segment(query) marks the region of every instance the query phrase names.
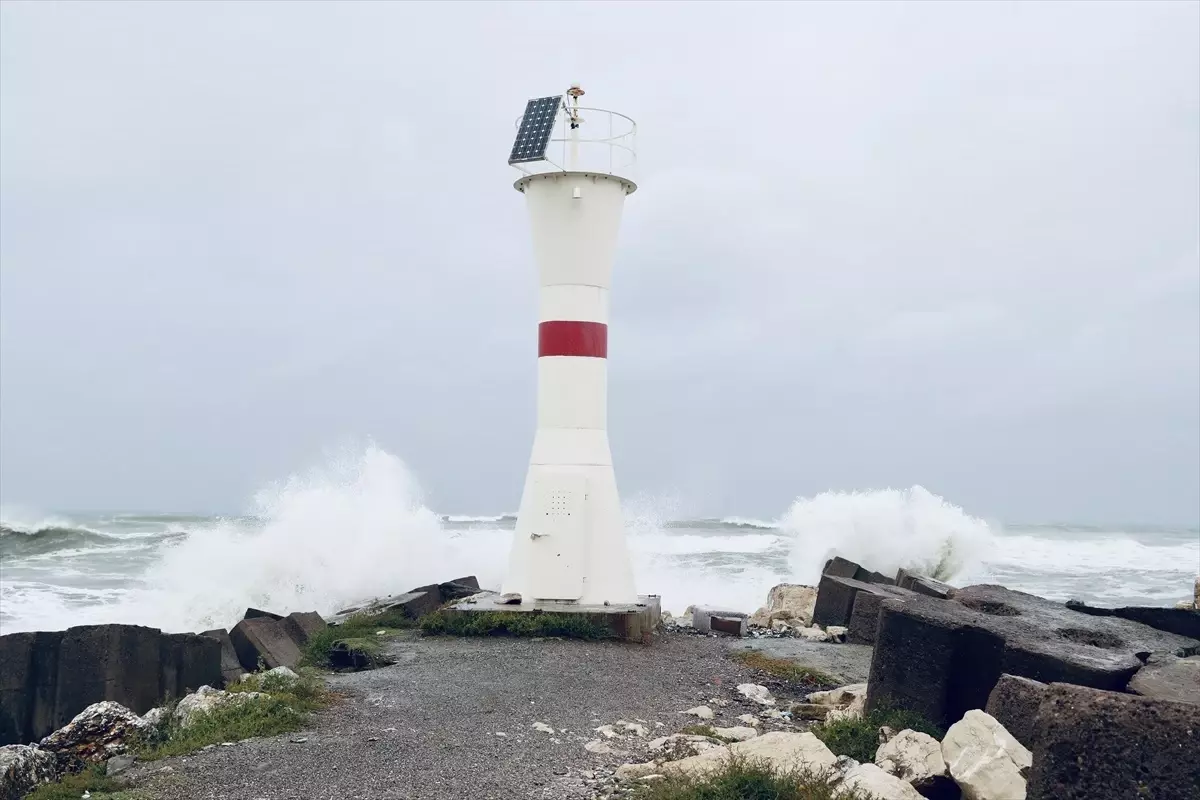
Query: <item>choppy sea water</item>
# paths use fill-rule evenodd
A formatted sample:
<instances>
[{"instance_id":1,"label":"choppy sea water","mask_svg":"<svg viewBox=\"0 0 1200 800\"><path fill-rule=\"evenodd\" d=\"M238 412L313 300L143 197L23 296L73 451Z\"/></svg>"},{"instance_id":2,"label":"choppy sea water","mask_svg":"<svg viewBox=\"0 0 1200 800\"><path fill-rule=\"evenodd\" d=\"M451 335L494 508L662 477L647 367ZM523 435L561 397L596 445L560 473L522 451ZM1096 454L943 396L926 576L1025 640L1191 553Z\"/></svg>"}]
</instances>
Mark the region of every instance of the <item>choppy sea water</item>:
<instances>
[{"instance_id":1,"label":"choppy sea water","mask_svg":"<svg viewBox=\"0 0 1200 800\"><path fill-rule=\"evenodd\" d=\"M471 517L438 514L422 505L415 480L400 459L371 448L263 489L246 516L222 517L164 513L58 514L7 507L0 511L0 633L106 622L145 624L175 632L232 626L249 604L285 613L297 610L333 611L344 604L466 574L475 574L486 588L500 587L515 516ZM1112 527L1006 524L981 519L918 486L905 490L831 492L798 500L777 519L676 520L643 499L628 504L625 515L639 592L662 595L664 608L679 612L689 604L711 604L751 611L763 604L769 587L781 582L814 583L826 558L839 554L881 572L910 566L962 585L989 581L1059 600L1076 599L1101 605L1145 604L1168 605L1189 597L1200 562L1200 529L1122 525Z\"/></svg>"}]
</instances>

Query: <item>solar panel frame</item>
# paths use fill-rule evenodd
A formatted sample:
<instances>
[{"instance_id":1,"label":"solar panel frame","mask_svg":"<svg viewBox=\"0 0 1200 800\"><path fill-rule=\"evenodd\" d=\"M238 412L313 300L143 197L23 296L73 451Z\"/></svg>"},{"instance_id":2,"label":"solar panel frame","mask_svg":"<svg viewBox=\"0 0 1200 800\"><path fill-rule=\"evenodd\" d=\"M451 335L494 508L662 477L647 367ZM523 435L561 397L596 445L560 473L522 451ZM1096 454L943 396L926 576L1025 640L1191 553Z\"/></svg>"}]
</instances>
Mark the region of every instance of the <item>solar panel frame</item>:
<instances>
[{"instance_id":1,"label":"solar panel frame","mask_svg":"<svg viewBox=\"0 0 1200 800\"><path fill-rule=\"evenodd\" d=\"M521 120L508 161L509 165L543 160L555 126L558 111L562 103L562 95L529 99Z\"/></svg>"}]
</instances>

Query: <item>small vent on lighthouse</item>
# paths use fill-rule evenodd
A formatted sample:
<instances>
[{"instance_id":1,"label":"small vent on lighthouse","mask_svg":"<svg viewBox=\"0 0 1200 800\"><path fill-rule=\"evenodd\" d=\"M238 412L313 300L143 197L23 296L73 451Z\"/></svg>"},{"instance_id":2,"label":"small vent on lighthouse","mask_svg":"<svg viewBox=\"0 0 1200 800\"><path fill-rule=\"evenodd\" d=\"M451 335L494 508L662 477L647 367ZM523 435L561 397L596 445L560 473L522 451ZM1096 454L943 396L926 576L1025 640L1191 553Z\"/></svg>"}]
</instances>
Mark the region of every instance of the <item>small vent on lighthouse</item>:
<instances>
[{"instance_id":1,"label":"small vent on lighthouse","mask_svg":"<svg viewBox=\"0 0 1200 800\"><path fill-rule=\"evenodd\" d=\"M550 492L546 505L545 512L545 516L550 517L568 517L572 514L571 510L573 503L572 492L558 490Z\"/></svg>"}]
</instances>

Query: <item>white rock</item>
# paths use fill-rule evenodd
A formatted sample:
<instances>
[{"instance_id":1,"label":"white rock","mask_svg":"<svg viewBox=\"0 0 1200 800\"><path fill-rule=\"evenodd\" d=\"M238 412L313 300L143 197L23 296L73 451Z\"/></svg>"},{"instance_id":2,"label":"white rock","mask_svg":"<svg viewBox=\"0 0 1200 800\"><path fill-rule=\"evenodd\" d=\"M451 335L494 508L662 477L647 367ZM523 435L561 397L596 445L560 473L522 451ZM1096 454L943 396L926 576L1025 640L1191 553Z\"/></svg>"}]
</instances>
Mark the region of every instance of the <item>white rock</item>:
<instances>
[{"instance_id":1,"label":"white rock","mask_svg":"<svg viewBox=\"0 0 1200 800\"><path fill-rule=\"evenodd\" d=\"M594 731L601 734L604 738L615 738L619 736L613 725L602 725L602 726L595 728Z\"/></svg>"},{"instance_id":2,"label":"white rock","mask_svg":"<svg viewBox=\"0 0 1200 800\"><path fill-rule=\"evenodd\" d=\"M665 625L675 625L675 619L673 615L668 611L663 611L661 614L661 622Z\"/></svg>"},{"instance_id":3,"label":"white rock","mask_svg":"<svg viewBox=\"0 0 1200 800\"><path fill-rule=\"evenodd\" d=\"M533 723L532 727L536 730L546 733L552 734L556 733L555 729L547 724L543 722L538 721L538 722Z\"/></svg>"},{"instance_id":4,"label":"white rock","mask_svg":"<svg viewBox=\"0 0 1200 800\"><path fill-rule=\"evenodd\" d=\"M737 691L745 698L755 703L762 705L775 705L775 699L771 694L767 687L761 685L749 683L745 683L737 685Z\"/></svg>"},{"instance_id":5,"label":"white rock","mask_svg":"<svg viewBox=\"0 0 1200 800\"><path fill-rule=\"evenodd\" d=\"M776 632L785 633L793 630L793 627L787 622L783 620L774 620L770 622L770 629Z\"/></svg>"},{"instance_id":6,"label":"white rock","mask_svg":"<svg viewBox=\"0 0 1200 800\"><path fill-rule=\"evenodd\" d=\"M619 752L603 741L598 740L592 740L584 744L584 749L588 752L593 754L602 755L613 754Z\"/></svg>"},{"instance_id":7,"label":"white rock","mask_svg":"<svg viewBox=\"0 0 1200 800\"><path fill-rule=\"evenodd\" d=\"M803 626L811 625L817 590L812 586L789 584L781 584L774 587L769 591L766 606L754 614L758 618L795 620Z\"/></svg>"},{"instance_id":8,"label":"white rock","mask_svg":"<svg viewBox=\"0 0 1200 800\"><path fill-rule=\"evenodd\" d=\"M717 737L721 739L736 741L745 741L757 736L758 732L754 727L744 726L738 726L734 727L718 727L714 728L714 732Z\"/></svg>"},{"instance_id":9,"label":"white rock","mask_svg":"<svg viewBox=\"0 0 1200 800\"><path fill-rule=\"evenodd\" d=\"M82 762L100 762L110 757L124 752L128 743L147 728L141 716L120 704L113 701L104 701L88 706L64 726L41 740L40 748L55 754L60 765L67 759Z\"/></svg>"},{"instance_id":10,"label":"white rock","mask_svg":"<svg viewBox=\"0 0 1200 800\"><path fill-rule=\"evenodd\" d=\"M269 696L259 692L225 692L206 685L200 687L195 693L188 695L181 699L176 707L174 715L181 728L187 728L195 722L199 715L210 712L218 708L230 705L238 705Z\"/></svg>"},{"instance_id":11,"label":"white rock","mask_svg":"<svg viewBox=\"0 0 1200 800\"><path fill-rule=\"evenodd\" d=\"M660 765L654 762L647 762L645 763L632 763L619 766L615 771L616 777L622 780L630 780L639 779L659 772Z\"/></svg>"},{"instance_id":12,"label":"white rock","mask_svg":"<svg viewBox=\"0 0 1200 800\"><path fill-rule=\"evenodd\" d=\"M647 746L649 750L656 751L676 742L687 742L693 744L712 744L711 738L707 736L695 734L683 734L681 733L657 738L648 742Z\"/></svg>"},{"instance_id":13,"label":"white rock","mask_svg":"<svg viewBox=\"0 0 1200 800\"><path fill-rule=\"evenodd\" d=\"M22 798L39 784L55 780L57 776L56 758L53 754L31 745L7 745L0 748L0 797Z\"/></svg>"},{"instance_id":14,"label":"white rock","mask_svg":"<svg viewBox=\"0 0 1200 800\"><path fill-rule=\"evenodd\" d=\"M1032 765L1032 754L1004 729L1002 725L983 711L972 709L949 729L942 743L942 753L951 775L962 791L965 800L1023 800L1026 796L1026 782L1021 772Z\"/></svg>"},{"instance_id":15,"label":"white rock","mask_svg":"<svg viewBox=\"0 0 1200 800\"><path fill-rule=\"evenodd\" d=\"M750 714L744 714L737 717L738 720L750 726L758 726L762 724L761 720Z\"/></svg>"},{"instance_id":16,"label":"white rock","mask_svg":"<svg viewBox=\"0 0 1200 800\"><path fill-rule=\"evenodd\" d=\"M839 642L843 642L848 632L848 628L841 626L828 626L825 630L832 640Z\"/></svg>"},{"instance_id":17,"label":"white rock","mask_svg":"<svg viewBox=\"0 0 1200 800\"><path fill-rule=\"evenodd\" d=\"M920 785L935 777L947 775L947 766L942 754L942 746L937 740L927 734L907 729L902 731L878 748L874 763L886 772L912 784Z\"/></svg>"},{"instance_id":18,"label":"white rock","mask_svg":"<svg viewBox=\"0 0 1200 800\"><path fill-rule=\"evenodd\" d=\"M780 719L784 717L783 712L776 708L768 708L759 712L759 716L764 719Z\"/></svg>"},{"instance_id":19,"label":"white rock","mask_svg":"<svg viewBox=\"0 0 1200 800\"><path fill-rule=\"evenodd\" d=\"M820 628L815 626L810 627L797 628L794 632L794 635L811 641L822 642L830 641L830 635Z\"/></svg>"},{"instance_id":20,"label":"white rock","mask_svg":"<svg viewBox=\"0 0 1200 800\"><path fill-rule=\"evenodd\" d=\"M702 705L687 710L682 713L698 717L699 719L710 720L714 718L714 714L711 708Z\"/></svg>"},{"instance_id":21,"label":"white rock","mask_svg":"<svg viewBox=\"0 0 1200 800\"><path fill-rule=\"evenodd\" d=\"M1029 769L1032 764L1032 753L1013 737L998 721L984 711L973 709L966 712L963 719L951 726L942 742L943 755L948 765L955 760L962 749L973 747L986 749L990 747L998 747L1006 751L1019 769Z\"/></svg>"},{"instance_id":22,"label":"white rock","mask_svg":"<svg viewBox=\"0 0 1200 800\"><path fill-rule=\"evenodd\" d=\"M825 722L829 723L841 720L857 720L863 717L865 709L865 695L854 699L849 705L843 708L832 708L826 715Z\"/></svg>"},{"instance_id":23,"label":"white rock","mask_svg":"<svg viewBox=\"0 0 1200 800\"><path fill-rule=\"evenodd\" d=\"M810 771L827 770L835 764L836 758L826 746L810 732L798 733L775 731L724 747L718 747L695 756L660 765L659 772L692 775L702 774L721 767L731 755L754 761L763 761L776 771L799 769Z\"/></svg>"},{"instance_id":24,"label":"white rock","mask_svg":"<svg viewBox=\"0 0 1200 800\"><path fill-rule=\"evenodd\" d=\"M293 670L286 666L279 666L262 673L263 678L271 676L293 682L299 680L299 675Z\"/></svg>"},{"instance_id":25,"label":"white rock","mask_svg":"<svg viewBox=\"0 0 1200 800\"><path fill-rule=\"evenodd\" d=\"M866 763L853 767L844 774L836 791L839 796L856 791L887 800L923 800L922 795L910 784L884 771L874 764Z\"/></svg>"},{"instance_id":26,"label":"white rock","mask_svg":"<svg viewBox=\"0 0 1200 800\"><path fill-rule=\"evenodd\" d=\"M807 702L815 704L834 706L847 706L859 697L865 698L867 690L867 683L853 684L826 691L815 692L808 695Z\"/></svg>"},{"instance_id":27,"label":"white rock","mask_svg":"<svg viewBox=\"0 0 1200 800\"><path fill-rule=\"evenodd\" d=\"M729 701L725 699L721 698L710 698L708 701L708 705L711 707L725 707L729 705Z\"/></svg>"},{"instance_id":28,"label":"white rock","mask_svg":"<svg viewBox=\"0 0 1200 800\"><path fill-rule=\"evenodd\" d=\"M639 723L635 723L619 720L615 725L622 727L625 732L633 734L639 737L645 738L649 735L650 731L645 725Z\"/></svg>"},{"instance_id":29,"label":"white rock","mask_svg":"<svg viewBox=\"0 0 1200 800\"><path fill-rule=\"evenodd\" d=\"M142 716L143 723L147 726L156 727L167 717L168 711L165 707L155 707Z\"/></svg>"}]
</instances>

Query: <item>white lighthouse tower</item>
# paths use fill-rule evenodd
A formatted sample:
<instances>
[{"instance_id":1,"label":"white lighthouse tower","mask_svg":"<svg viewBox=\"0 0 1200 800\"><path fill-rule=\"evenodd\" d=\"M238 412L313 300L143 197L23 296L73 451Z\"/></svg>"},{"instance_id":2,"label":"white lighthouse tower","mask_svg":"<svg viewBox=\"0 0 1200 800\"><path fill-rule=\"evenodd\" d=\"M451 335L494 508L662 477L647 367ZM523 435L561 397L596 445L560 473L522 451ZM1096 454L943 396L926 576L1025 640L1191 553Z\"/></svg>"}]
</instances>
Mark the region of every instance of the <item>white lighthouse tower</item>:
<instances>
[{"instance_id":1,"label":"white lighthouse tower","mask_svg":"<svg viewBox=\"0 0 1200 800\"><path fill-rule=\"evenodd\" d=\"M579 106L583 90L575 85L563 95L530 99L521 118L509 163L524 173L513 186L524 195L530 218L539 286L537 428L502 592L520 594L523 604L597 606L638 605L607 433L607 352L610 283L617 235L626 196L637 190L632 175L635 158L635 121L617 112Z\"/></svg>"}]
</instances>

